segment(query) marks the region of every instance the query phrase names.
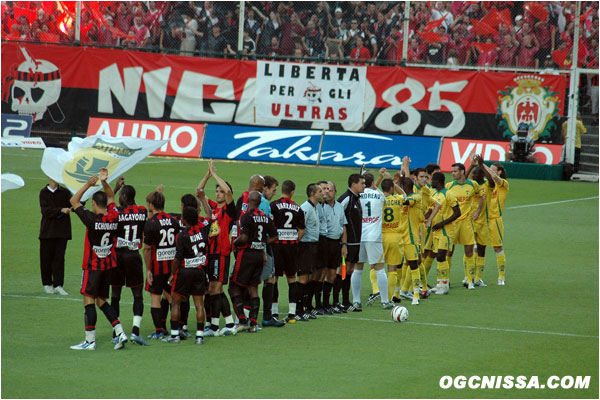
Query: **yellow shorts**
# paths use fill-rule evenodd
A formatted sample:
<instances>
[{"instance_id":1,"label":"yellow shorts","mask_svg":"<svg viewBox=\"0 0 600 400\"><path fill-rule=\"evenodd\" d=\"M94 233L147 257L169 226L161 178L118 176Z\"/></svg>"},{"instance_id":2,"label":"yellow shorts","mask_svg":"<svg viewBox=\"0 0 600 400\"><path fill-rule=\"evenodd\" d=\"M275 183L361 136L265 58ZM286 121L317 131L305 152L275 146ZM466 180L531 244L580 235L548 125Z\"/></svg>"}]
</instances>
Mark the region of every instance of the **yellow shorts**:
<instances>
[{"instance_id":1,"label":"yellow shorts","mask_svg":"<svg viewBox=\"0 0 600 400\"><path fill-rule=\"evenodd\" d=\"M434 246L433 239L434 233L431 228L431 227L427 228L424 228L424 236L422 242L422 248L425 250L433 250Z\"/></svg>"},{"instance_id":2,"label":"yellow shorts","mask_svg":"<svg viewBox=\"0 0 600 400\"><path fill-rule=\"evenodd\" d=\"M401 265L403 257L403 253L402 238L400 234L388 234L384 233L382 236L383 249L384 253L384 259L388 265Z\"/></svg>"},{"instance_id":3,"label":"yellow shorts","mask_svg":"<svg viewBox=\"0 0 600 400\"><path fill-rule=\"evenodd\" d=\"M445 234L440 231L442 230L437 230L433 235L433 249L436 253L439 250L450 250L452 246L453 241L452 237Z\"/></svg>"},{"instance_id":4,"label":"yellow shorts","mask_svg":"<svg viewBox=\"0 0 600 400\"><path fill-rule=\"evenodd\" d=\"M503 245L504 230L502 218L494 218L489 220L489 245L492 246L498 247Z\"/></svg>"},{"instance_id":5,"label":"yellow shorts","mask_svg":"<svg viewBox=\"0 0 600 400\"><path fill-rule=\"evenodd\" d=\"M487 246L489 245L489 238L490 234L489 229L489 225L487 220L486 220L482 223L480 223L474 222L473 225L475 229L475 240L477 244L479 244Z\"/></svg>"},{"instance_id":6,"label":"yellow shorts","mask_svg":"<svg viewBox=\"0 0 600 400\"><path fill-rule=\"evenodd\" d=\"M405 261L417 261L419 257L419 252L418 245L414 244L405 244L403 245L404 249L404 253Z\"/></svg>"},{"instance_id":7,"label":"yellow shorts","mask_svg":"<svg viewBox=\"0 0 600 400\"><path fill-rule=\"evenodd\" d=\"M455 222L455 235L453 244L466 245L474 245L475 243L474 230L473 223L470 217L468 217L460 221Z\"/></svg>"}]
</instances>

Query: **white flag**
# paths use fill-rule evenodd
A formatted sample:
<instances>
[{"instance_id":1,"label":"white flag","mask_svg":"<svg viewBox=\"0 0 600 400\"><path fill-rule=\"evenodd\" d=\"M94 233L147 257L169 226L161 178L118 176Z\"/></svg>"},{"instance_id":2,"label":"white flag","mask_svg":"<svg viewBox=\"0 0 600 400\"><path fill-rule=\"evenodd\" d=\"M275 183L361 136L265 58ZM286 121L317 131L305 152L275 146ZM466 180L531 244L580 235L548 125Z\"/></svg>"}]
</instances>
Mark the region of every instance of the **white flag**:
<instances>
[{"instance_id":1,"label":"white flag","mask_svg":"<svg viewBox=\"0 0 600 400\"><path fill-rule=\"evenodd\" d=\"M8 190L18 189L24 186L25 184L24 180L19 176L15 174L9 173L3 173L1 176L1 192L4 192Z\"/></svg>"},{"instance_id":2,"label":"white flag","mask_svg":"<svg viewBox=\"0 0 600 400\"><path fill-rule=\"evenodd\" d=\"M76 193L90 177L99 173L101 168L108 168L109 181L116 179L157 149L165 144L168 140L151 140L129 137L121 137L115 138L103 135L94 135L82 139L77 137L72 139L68 146L68 151L58 148L45 148L41 164L41 168L47 176L60 183L64 184L72 193ZM82 197L82 201L86 200L103 187L100 185L87 190Z\"/></svg>"}]
</instances>

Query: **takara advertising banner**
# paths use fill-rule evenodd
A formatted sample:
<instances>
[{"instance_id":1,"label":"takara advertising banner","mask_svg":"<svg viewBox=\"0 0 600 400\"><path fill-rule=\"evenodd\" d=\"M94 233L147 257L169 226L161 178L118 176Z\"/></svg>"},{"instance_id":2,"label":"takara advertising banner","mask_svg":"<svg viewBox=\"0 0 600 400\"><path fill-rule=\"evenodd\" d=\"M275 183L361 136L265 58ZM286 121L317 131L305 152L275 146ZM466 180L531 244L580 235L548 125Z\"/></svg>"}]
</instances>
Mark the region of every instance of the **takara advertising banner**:
<instances>
[{"instance_id":1,"label":"takara advertising banner","mask_svg":"<svg viewBox=\"0 0 600 400\"><path fill-rule=\"evenodd\" d=\"M229 160L241 160L309 164L317 164L322 132L311 130L289 130L208 124L206 129L202 157ZM363 163L372 168L382 167L399 169L403 156L409 156L413 166L424 166L428 163L437 162L441 138L412 137L333 131L326 131L322 148L320 163L326 165L360 167Z\"/></svg>"},{"instance_id":2,"label":"takara advertising banner","mask_svg":"<svg viewBox=\"0 0 600 400\"><path fill-rule=\"evenodd\" d=\"M564 105L565 77L558 75L436 70L423 68L336 66L315 66L311 64L279 63L206 58L140 52L136 51L6 42L2 44L2 113L32 114L35 125L50 125L55 129L86 131L90 117L150 121L249 125L298 130L325 130L343 132L366 132L395 135L448 137L506 141L516 132L520 123L529 124L535 139L559 140ZM364 83L364 95L360 95Z\"/></svg>"},{"instance_id":3,"label":"takara advertising banner","mask_svg":"<svg viewBox=\"0 0 600 400\"><path fill-rule=\"evenodd\" d=\"M467 168L470 163L469 156L473 153L482 155L484 160L501 161L506 161L506 155L510 150L510 142L471 140L444 138L443 141L440 159L440 166L441 170L447 172L451 170L451 165L455 163L463 163ZM563 145L536 143L534 147L534 154L538 159L540 163L547 164L559 164L562 155Z\"/></svg>"},{"instance_id":4,"label":"takara advertising banner","mask_svg":"<svg viewBox=\"0 0 600 400\"><path fill-rule=\"evenodd\" d=\"M204 130L204 124L177 123L175 122L168 123L156 121L123 120L103 118L90 118L87 132L87 136L100 135L105 135L113 137L138 137L143 139L160 140L165 140L169 141L151 154L158 156L169 156L199 158Z\"/></svg>"}]
</instances>

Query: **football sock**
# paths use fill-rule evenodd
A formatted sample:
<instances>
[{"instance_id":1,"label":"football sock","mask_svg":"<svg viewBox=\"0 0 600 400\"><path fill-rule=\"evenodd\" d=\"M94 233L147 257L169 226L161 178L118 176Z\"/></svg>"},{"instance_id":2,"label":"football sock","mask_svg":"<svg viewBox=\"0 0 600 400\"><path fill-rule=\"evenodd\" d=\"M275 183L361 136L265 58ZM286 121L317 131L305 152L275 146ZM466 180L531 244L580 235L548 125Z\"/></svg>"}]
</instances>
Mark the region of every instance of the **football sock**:
<instances>
[{"instance_id":1,"label":"football sock","mask_svg":"<svg viewBox=\"0 0 600 400\"><path fill-rule=\"evenodd\" d=\"M111 297L111 301L110 304L113 308L117 315L118 317L120 314L120 296L118 297Z\"/></svg>"},{"instance_id":2,"label":"football sock","mask_svg":"<svg viewBox=\"0 0 600 400\"><path fill-rule=\"evenodd\" d=\"M420 278L420 282L423 288L423 290L427 291L428 289L427 277L427 273L423 263L420 263L419 266Z\"/></svg>"},{"instance_id":3,"label":"football sock","mask_svg":"<svg viewBox=\"0 0 600 400\"><path fill-rule=\"evenodd\" d=\"M360 303L360 295L362 279L362 270L354 269L354 270L351 276L352 293L353 299L353 303L357 302Z\"/></svg>"},{"instance_id":4,"label":"football sock","mask_svg":"<svg viewBox=\"0 0 600 400\"><path fill-rule=\"evenodd\" d=\"M347 276L346 279L342 280L342 298L343 304L348 305L350 304L350 296L351 278Z\"/></svg>"},{"instance_id":5,"label":"football sock","mask_svg":"<svg viewBox=\"0 0 600 400\"><path fill-rule=\"evenodd\" d=\"M243 301L241 295L237 295L232 297L232 302L234 311L238 318L241 325L243 325L247 323L247 321L246 317L244 313Z\"/></svg>"},{"instance_id":6,"label":"football sock","mask_svg":"<svg viewBox=\"0 0 600 400\"><path fill-rule=\"evenodd\" d=\"M250 298L251 309L250 310L250 324L253 326L257 325L257 321L260 305L260 298L258 297L252 297L254 298Z\"/></svg>"},{"instance_id":7,"label":"football sock","mask_svg":"<svg viewBox=\"0 0 600 400\"><path fill-rule=\"evenodd\" d=\"M469 279L469 276L467 262L467 256L465 255L463 255L463 263L464 275L464 279Z\"/></svg>"},{"instance_id":8,"label":"football sock","mask_svg":"<svg viewBox=\"0 0 600 400\"><path fill-rule=\"evenodd\" d=\"M466 259L466 264L465 262L467 272L467 276L468 280L472 282L475 278L475 264L474 257L472 256L470 257L465 257Z\"/></svg>"},{"instance_id":9,"label":"football sock","mask_svg":"<svg viewBox=\"0 0 600 400\"><path fill-rule=\"evenodd\" d=\"M279 293L278 288L278 284L277 280L274 284L273 293L273 303L276 304L278 303L278 299ZM275 311L272 312L275 313Z\"/></svg>"},{"instance_id":10,"label":"football sock","mask_svg":"<svg viewBox=\"0 0 600 400\"><path fill-rule=\"evenodd\" d=\"M272 305L272 313L273 317L278 317L279 313L278 308L278 304L277 302L273 302Z\"/></svg>"},{"instance_id":11,"label":"football sock","mask_svg":"<svg viewBox=\"0 0 600 400\"><path fill-rule=\"evenodd\" d=\"M305 284L305 293L303 297L303 304L305 312L309 312L313 307L312 306L312 300L314 293L314 281L310 280Z\"/></svg>"},{"instance_id":12,"label":"football sock","mask_svg":"<svg viewBox=\"0 0 600 400\"><path fill-rule=\"evenodd\" d=\"M394 291L396 287L398 279L398 276L397 271L390 271L392 272L388 272L388 300L391 300L391 297L393 297Z\"/></svg>"},{"instance_id":13,"label":"football sock","mask_svg":"<svg viewBox=\"0 0 600 400\"><path fill-rule=\"evenodd\" d=\"M228 328L232 328L234 326L234 322L233 318L231 314L229 302L225 293L220 293L219 297L220 299L220 306L221 314L224 316L226 325Z\"/></svg>"},{"instance_id":14,"label":"football sock","mask_svg":"<svg viewBox=\"0 0 600 400\"><path fill-rule=\"evenodd\" d=\"M210 329L216 332L218 330L220 322L221 306L221 299L220 294L211 296L212 306L211 304L212 316L210 317ZM206 317L206 321L209 321L208 315Z\"/></svg>"},{"instance_id":15,"label":"football sock","mask_svg":"<svg viewBox=\"0 0 600 400\"><path fill-rule=\"evenodd\" d=\"M163 330L163 327L161 321L161 312L162 314L161 308L156 307L152 307L151 310L151 314L152 318L155 328L156 332L159 333Z\"/></svg>"},{"instance_id":16,"label":"football sock","mask_svg":"<svg viewBox=\"0 0 600 400\"><path fill-rule=\"evenodd\" d=\"M213 313L212 306L212 296L208 293L206 293L204 297L204 301L203 303L205 311L205 314L206 320L210 326L210 322L212 318ZM189 300L188 302L188 312L189 310ZM183 302L180 304L183 305Z\"/></svg>"},{"instance_id":17,"label":"football sock","mask_svg":"<svg viewBox=\"0 0 600 400\"><path fill-rule=\"evenodd\" d=\"M180 305L180 324L183 328L183 326L187 326L188 317L190 308L190 303L189 299L186 300L181 302ZM208 319L208 315L210 314L207 314L207 321Z\"/></svg>"},{"instance_id":18,"label":"football sock","mask_svg":"<svg viewBox=\"0 0 600 400\"><path fill-rule=\"evenodd\" d=\"M171 325L171 337L174 338L178 336L179 336L179 321L173 320L170 321Z\"/></svg>"},{"instance_id":19,"label":"football sock","mask_svg":"<svg viewBox=\"0 0 600 400\"><path fill-rule=\"evenodd\" d=\"M299 282L296 282L296 291L297 295L296 308L296 314L301 316L304 312L304 300L305 290L306 284L303 284Z\"/></svg>"},{"instance_id":20,"label":"football sock","mask_svg":"<svg viewBox=\"0 0 600 400\"><path fill-rule=\"evenodd\" d=\"M500 253L496 253L497 264L498 272L498 276L501 280L505 278L505 265L506 261L504 252L502 250Z\"/></svg>"},{"instance_id":21,"label":"football sock","mask_svg":"<svg viewBox=\"0 0 600 400\"><path fill-rule=\"evenodd\" d=\"M332 304L334 305L339 303L339 294L341 289L342 283L341 275L336 275L332 287Z\"/></svg>"},{"instance_id":22,"label":"football sock","mask_svg":"<svg viewBox=\"0 0 600 400\"><path fill-rule=\"evenodd\" d=\"M297 282L294 282L289 284L289 305L288 316L295 316L296 314L297 288Z\"/></svg>"},{"instance_id":23,"label":"football sock","mask_svg":"<svg viewBox=\"0 0 600 400\"><path fill-rule=\"evenodd\" d=\"M475 256L476 273L476 277L475 280L478 281L483 279L484 270L486 261L485 257Z\"/></svg>"},{"instance_id":24,"label":"football sock","mask_svg":"<svg viewBox=\"0 0 600 400\"><path fill-rule=\"evenodd\" d=\"M196 337L203 337L203 333L205 325L204 322L197 322L197 328Z\"/></svg>"},{"instance_id":25,"label":"football sock","mask_svg":"<svg viewBox=\"0 0 600 400\"><path fill-rule=\"evenodd\" d=\"M141 326L143 311L143 296L134 296L133 307L133 326L132 333L139 336L140 333L139 330Z\"/></svg>"},{"instance_id":26,"label":"football sock","mask_svg":"<svg viewBox=\"0 0 600 400\"><path fill-rule=\"evenodd\" d=\"M379 288L378 284L377 275L374 269L371 269L369 275L372 288L372 292L373 294L378 292L380 291Z\"/></svg>"},{"instance_id":27,"label":"football sock","mask_svg":"<svg viewBox=\"0 0 600 400\"><path fill-rule=\"evenodd\" d=\"M438 261L437 267L438 279L439 279L446 282L447 284L449 277L449 271L448 262L446 261L440 262Z\"/></svg>"},{"instance_id":28,"label":"football sock","mask_svg":"<svg viewBox=\"0 0 600 400\"><path fill-rule=\"evenodd\" d=\"M274 287L275 286L273 283L265 282L263 286L262 292L263 306L263 320L270 320L272 317L272 302Z\"/></svg>"},{"instance_id":29,"label":"football sock","mask_svg":"<svg viewBox=\"0 0 600 400\"><path fill-rule=\"evenodd\" d=\"M113 308L109 304L105 302L100 308L103 312L108 321L109 321L114 329L117 336L124 332L123 331L123 330L120 322Z\"/></svg>"},{"instance_id":30,"label":"football sock","mask_svg":"<svg viewBox=\"0 0 600 400\"><path fill-rule=\"evenodd\" d=\"M323 308L322 296L323 290L324 282L318 281L313 281L314 288L315 306L318 309Z\"/></svg>"},{"instance_id":31,"label":"football sock","mask_svg":"<svg viewBox=\"0 0 600 400\"><path fill-rule=\"evenodd\" d=\"M446 256L446 261L448 264L448 271L452 270L451 269L452 261L452 256Z\"/></svg>"},{"instance_id":32,"label":"football sock","mask_svg":"<svg viewBox=\"0 0 600 400\"><path fill-rule=\"evenodd\" d=\"M413 288L413 296L417 298L419 297L420 279L420 271L418 267L414 269L411 269L410 271Z\"/></svg>"},{"instance_id":33,"label":"football sock","mask_svg":"<svg viewBox=\"0 0 600 400\"><path fill-rule=\"evenodd\" d=\"M95 327L97 320L97 314L95 304L90 304L84 307L84 320L86 341L90 343L95 342Z\"/></svg>"},{"instance_id":34,"label":"football sock","mask_svg":"<svg viewBox=\"0 0 600 400\"><path fill-rule=\"evenodd\" d=\"M332 283L325 281L323 284L323 307L328 309L331 305L330 301L330 296L333 285Z\"/></svg>"},{"instance_id":35,"label":"football sock","mask_svg":"<svg viewBox=\"0 0 600 400\"><path fill-rule=\"evenodd\" d=\"M388 301L388 278L384 269L380 269L380 270L375 271L378 287L380 291L380 300L383 304L384 303Z\"/></svg>"},{"instance_id":36,"label":"football sock","mask_svg":"<svg viewBox=\"0 0 600 400\"><path fill-rule=\"evenodd\" d=\"M166 322L169 310L169 304L168 300L163 298L162 300L161 298L161 313L160 322L161 320L163 330L166 331Z\"/></svg>"},{"instance_id":37,"label":"football sock","mask_svg":"<svg viewBox=\"0 0 600 400\"><path fill-rule=\"evenodd\" d=\"M410 290L412 282L412 274L410 268L406 263L403 268L404 269L406 270L403 282L402 281L402 286L401 288L402 292L407 292Z\"/></svg>"},{"instance_id":38,"label":"football sock","mask_svg":"<svg viewBox=\"0 0 600 400\"><path fill-rule=\"evenodd\" d=\"M434 257L425 257L423 261L423 264L425 268L426 274L427 276L435 259Z\"/></svg>"},{"instance_id":39,"label":"football sock","mask_svg":"<svg viewBox=\"0 0 600 400\"><path fill-rule=\"evenodd\" d=\"M142 316L138 315L134 315L133 317L133 321L132 334L139 336L140 334L140 328L142 320Z\"/></svg>"}]
</instances>

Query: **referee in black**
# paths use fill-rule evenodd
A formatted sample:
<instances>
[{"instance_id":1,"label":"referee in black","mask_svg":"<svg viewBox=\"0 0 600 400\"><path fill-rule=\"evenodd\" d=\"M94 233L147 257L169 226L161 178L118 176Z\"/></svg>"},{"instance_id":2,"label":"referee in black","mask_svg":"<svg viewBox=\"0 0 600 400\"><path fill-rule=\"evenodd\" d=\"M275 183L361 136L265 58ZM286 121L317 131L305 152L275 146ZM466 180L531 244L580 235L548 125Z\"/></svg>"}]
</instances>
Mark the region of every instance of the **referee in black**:
<instances>
[{"instance_id":1,"label":"referee in black","mask_svg":"<svg viewBox=\"0 0 600 400\"><path fill-rule=\"evenodd\" d=\"M44 286L45 293L52 294L69 295L63 288L64 282L64 261L67 243L71 238L71 223L69 214L71 209L70 199L71 193L65 188L60 186L57 182L50 178L49 184L40 191L39 199L42 217L39 236L40 244L40 266L42 283Z\"/></svg>"}]
</instances>

